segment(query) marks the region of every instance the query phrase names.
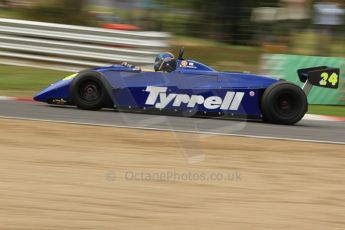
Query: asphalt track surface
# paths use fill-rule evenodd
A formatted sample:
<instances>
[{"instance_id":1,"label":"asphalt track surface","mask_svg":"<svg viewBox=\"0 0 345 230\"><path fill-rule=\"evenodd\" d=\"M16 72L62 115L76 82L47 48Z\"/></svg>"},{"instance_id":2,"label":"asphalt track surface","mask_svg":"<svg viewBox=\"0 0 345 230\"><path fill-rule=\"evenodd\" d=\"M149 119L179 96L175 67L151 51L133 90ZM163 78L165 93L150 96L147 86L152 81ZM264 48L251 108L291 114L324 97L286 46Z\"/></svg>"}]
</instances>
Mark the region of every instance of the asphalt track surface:
<instances>
[{"instance_id":1,"label":"asphalt track surface","mask_svg":"<svg viewBox=\"0 0 345 230\"><path fill-rule=\"evenodd\" d=\"M47 121L89 125L130 128L136 129L163 130L188 133L199 133L205 135L219 135L240 136L260 138L306 141L339 144L345 144L345 122L326 121L304 120L293 126L287 126L268 124L261 122L253 122L233 120L207 119L152 115L132 113L127 113L117 112L113 110L91 111L85 111L72 107L50 106L45 104L30 102L8 101L0 101L0 118L10 118Z\"/></svg>"}]
</instances>

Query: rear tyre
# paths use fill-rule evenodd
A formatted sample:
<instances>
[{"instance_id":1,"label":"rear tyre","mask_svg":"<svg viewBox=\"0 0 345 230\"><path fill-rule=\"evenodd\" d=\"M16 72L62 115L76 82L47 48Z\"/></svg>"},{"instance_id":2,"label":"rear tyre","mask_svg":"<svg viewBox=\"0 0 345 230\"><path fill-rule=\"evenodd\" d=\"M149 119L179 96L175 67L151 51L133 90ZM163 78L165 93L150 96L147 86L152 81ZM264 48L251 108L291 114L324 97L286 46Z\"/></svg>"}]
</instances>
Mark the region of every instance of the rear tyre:
<instances>
[{"instance_id":1,"label":"rear tyre","mask_svg":"<svg viewBox=\"0 0 345 230\"><path fill-rule=\"evenodd\" d=\"M88 73L86 72L74 79L71 84L70 88L70 92L71 98L74 104L78 107L85 110L99 110L105 106L109 100L109 97L107 93L104 85L101 79L101 77L94 73Z\"/></svg>"},{"instance_id":2,"label":"rear tyre","mask_svg":"<svg viewBox=\"0 0 345 230\"><path fill-rule=\"evenodd\" d=\"M308 105L307 98L303 90L299 87L291 83L285 82L282 81L274 84L265 90L261 100L261 108L263 115L263 119L268 122L273 123L289 125L294 124L298 122L303 118L306 113L308 109Z\"/></svg>"}]
</instances>

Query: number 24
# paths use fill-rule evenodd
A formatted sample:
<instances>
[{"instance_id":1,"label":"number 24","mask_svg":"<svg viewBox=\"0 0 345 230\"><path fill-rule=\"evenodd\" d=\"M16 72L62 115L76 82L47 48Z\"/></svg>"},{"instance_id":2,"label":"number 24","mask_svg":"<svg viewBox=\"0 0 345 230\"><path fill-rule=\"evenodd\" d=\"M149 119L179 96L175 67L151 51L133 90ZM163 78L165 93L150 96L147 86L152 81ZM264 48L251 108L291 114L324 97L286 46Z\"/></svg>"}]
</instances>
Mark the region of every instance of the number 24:
<instances>
[{"instance_id":1,"label":"number 24","mask_svg":"<svg viewBox=\"0 0 345 230\"><path fill-rule=\"evenodd\" d=\"M322 81L321 79L320 84L321 86L325 86L327 85L327 81L333 85L334 87L338 82L338 75L336 73L332 73L331 77L327 72L325 72L321 74Z\"/></svg>"}]
</instances>

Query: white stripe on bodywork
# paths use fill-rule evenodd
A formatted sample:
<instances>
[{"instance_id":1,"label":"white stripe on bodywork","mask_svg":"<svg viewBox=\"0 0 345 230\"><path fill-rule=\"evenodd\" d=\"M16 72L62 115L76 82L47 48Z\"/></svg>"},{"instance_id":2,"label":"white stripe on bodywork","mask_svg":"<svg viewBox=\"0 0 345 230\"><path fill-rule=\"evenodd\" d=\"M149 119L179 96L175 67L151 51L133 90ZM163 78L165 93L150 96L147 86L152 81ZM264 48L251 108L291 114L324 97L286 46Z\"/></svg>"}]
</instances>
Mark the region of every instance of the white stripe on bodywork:
<instances>
[{"instance_id":1,"label":"white stripe on bodywork","mask_svg":"<svg viewBox=\"0 0 345 230\"><path fill-rule=\"evenodd\" d=\"M229 110L233 110L236 111L238 110L244 96L244 93L242 92L237 92L234 99L233 98L233 102L232 102Z\"/></svg>"},{"instance_id":2,"label":"white stripe on bodywork","mask_svg":"<svg viewBox=\"0 0 345 230\"><path fill-rule=\"evenodd\" d=\"M223 102L221 106L221 110L228 110L230 106L232 101L233 101L235 94L235 92L227 92L227 93Z\"/></svg>"}]
</instances>

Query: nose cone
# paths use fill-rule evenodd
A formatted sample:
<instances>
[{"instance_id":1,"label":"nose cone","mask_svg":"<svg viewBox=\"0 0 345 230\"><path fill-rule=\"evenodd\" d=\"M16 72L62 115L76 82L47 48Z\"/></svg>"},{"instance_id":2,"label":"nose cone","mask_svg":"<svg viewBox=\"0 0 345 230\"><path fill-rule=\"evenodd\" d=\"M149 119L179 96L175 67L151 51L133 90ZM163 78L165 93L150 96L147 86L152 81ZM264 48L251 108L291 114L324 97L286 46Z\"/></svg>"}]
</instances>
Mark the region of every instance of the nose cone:
<instances>
[{"instance_id":1,"label":"nose cone","mask_svg":"<svg viewBox=\"0 0 345 230\"><path fill-rule=\"evenodd\" d=\"M36 101L41 102L46 102L47 101L46 98L43 93L39 92L41 93L38 93L36 96L35 95L33 99Z\"/></svg>"},{"instance_id":2,"label":"nose cone","mask_svg":"<svg viewBox=\"0 0 345 230\"><path fill-rule=\"evenodd\" d=\"M55 89L54 84L52 84L52 85L43 90L37 94L36 95L33 99L36 101L43 102L47 102L50 98L48 97L52 94Z\"/></svg>"},{"instance_id":3,"label":"nose cone","mask_svg":"<svg viewBox=\"0 0 345 230\"><path fill-rule=\"evenodd\" d=\"M69 99L69 87L71 82L70 80L66 81L67 80L62 80L58 82L51 85L47 88L40 92L33 98L35 101L42 102L48 102L49 100L58 99Z\"/></svg>"},{"instance_id":4,"label":"nose cone","mask_svg":"<svg viewBox=\"0 0 345 230\"><path fill-rule=\"evenodd\" d=\"M50 98L51 100L50 96L54 91L55 89L54 84L52 85L40 92L33 98L35 101L42 102L47 102Z\"/></svg>"}]
</instances>

